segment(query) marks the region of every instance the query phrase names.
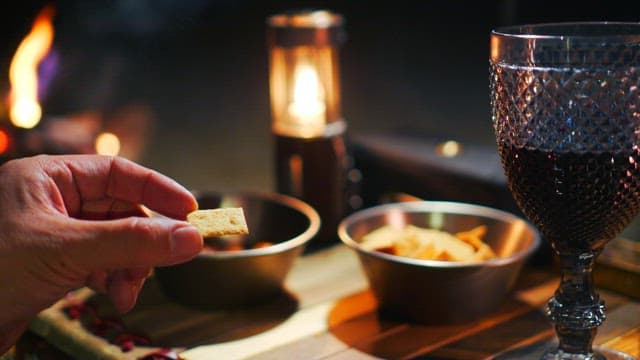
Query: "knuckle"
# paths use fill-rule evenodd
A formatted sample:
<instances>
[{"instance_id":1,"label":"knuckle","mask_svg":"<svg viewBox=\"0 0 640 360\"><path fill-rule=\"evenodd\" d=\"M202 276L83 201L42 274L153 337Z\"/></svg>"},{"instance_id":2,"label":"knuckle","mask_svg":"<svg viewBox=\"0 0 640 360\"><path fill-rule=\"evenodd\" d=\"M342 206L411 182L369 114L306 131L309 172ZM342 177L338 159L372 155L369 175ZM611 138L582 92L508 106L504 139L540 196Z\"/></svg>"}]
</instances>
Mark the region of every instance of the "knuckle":
<instances>
[{"instance_id":1,"label":"knuckle","mask_svg":"<svg viewBox=\"0 0 640 360\"><path fill-rule=\"evenodd\" d=\"M136 249L135 253L130 254L137 259L133 259L145 264L152 264L156 262L161 261L169 257L171 249L168 238L160 226L154 226L153 222L146 219L135 217L129 219L129 226L131 230L132 236L129 240L133 244L128 244L128 248L132 249Z\"/></svg>"}]
</instances>

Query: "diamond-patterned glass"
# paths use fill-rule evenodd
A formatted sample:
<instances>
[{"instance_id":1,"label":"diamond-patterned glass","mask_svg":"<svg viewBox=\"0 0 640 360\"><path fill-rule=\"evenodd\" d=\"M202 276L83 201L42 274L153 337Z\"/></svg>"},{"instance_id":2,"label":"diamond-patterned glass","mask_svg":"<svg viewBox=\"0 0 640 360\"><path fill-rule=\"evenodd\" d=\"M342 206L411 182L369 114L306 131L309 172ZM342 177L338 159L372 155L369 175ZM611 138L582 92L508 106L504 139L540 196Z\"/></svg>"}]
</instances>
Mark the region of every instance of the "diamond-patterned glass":
<instances>
[{"instance_id":1,"label":"diamond-patterned glass","mask_svg":"<svg viewBox=\"0 0 640 360\"><path fill-rule=\"evenodd\" d=\"M554 322L559 346L546 352L543 359L603 359L592 347L597 328L605 319L605 307L594 288L591 273L597 257L607 242L619 234L640 210L640 23L559 23L513 27L491 32L490 86L492 119L498 149L510 188L516 202L527 218L534 223L553 247L559 259L561 270L560 286L547 305L548 318Z\"/></svg>"}]
</instances>

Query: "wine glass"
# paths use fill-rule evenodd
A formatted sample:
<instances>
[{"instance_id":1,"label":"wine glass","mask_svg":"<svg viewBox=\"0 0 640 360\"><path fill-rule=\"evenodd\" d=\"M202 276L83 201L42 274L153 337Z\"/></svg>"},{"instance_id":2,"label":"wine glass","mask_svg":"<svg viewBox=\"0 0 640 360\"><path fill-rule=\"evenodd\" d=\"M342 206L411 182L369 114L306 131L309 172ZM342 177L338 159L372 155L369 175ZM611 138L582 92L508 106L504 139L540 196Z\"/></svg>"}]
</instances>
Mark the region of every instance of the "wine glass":
<instances>
[{"instance_id":1,"label":"wine glass","mask_svg":"<svg viewBox=\"0 0 640 360\"><path fill-rule=\"evenodd\" d=\"M632 359L627 355L609 350L592 347L598 326L605 320L605 307L594 287L592 272L596 260L606 243L618 235L640 211L640 23L604 22L573 22L523 25L499 28L491 31L490 80L492 119L498 149L510 189L520 209L550 243L558 257L561 274L559 287L547 304L547 316L554 323L558 345L542 354L542 359Z\"/></svg>"}]
</instances>

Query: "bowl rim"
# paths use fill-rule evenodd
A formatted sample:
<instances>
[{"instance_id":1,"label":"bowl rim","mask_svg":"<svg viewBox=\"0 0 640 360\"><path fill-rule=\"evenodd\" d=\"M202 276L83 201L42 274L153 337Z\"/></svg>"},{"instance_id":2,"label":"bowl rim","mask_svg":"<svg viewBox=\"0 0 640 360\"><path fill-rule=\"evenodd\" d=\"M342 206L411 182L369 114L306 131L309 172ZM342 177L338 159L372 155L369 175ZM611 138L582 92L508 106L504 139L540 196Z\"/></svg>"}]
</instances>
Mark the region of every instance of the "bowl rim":
<instances>
[{"instance_id":1,"label":"bowl rim","mask_svg":"<svg viewBox=\"0 0 640 360\"><path fill-rule=\"evenodd\" d=\"M192 194L197 198L201 196L235 197L252 198L271 201L283 206L288 207L304 215L309 221L309 226L302 232L290 239L266 247L233 251L200 252L196 257L205 258L241 258L266 255L280 253L305 244L316 236L319 231L321 224L321 219L318 212L309 204L295 197L275 192L265 191L231 191L227 192L198 190L191 190Z\"/></svg>"},{"instance_id":2,"label":"bowl rim","mask_svg":"<svg viewBox=\"0 0 640 360\"><path fill-rule=\"evenodd\" d=\"M343 219L338 226L338 235L341 241L346 245L360 253L398 263L422 266L444 268L467 268L481 266L502 266L524 260L534 253L541 246L541 236L538 230L528 221L512 213L487 206L469 203L449 201L437 201L423 200L421 201L395 202L377 205L354 212ZM468 261L450 261L418 259L365 249L347 233L347 227L353 223L371 216L383 214L393 209L416 213L421 212L433 212L470 215L511 222L515 221L520 222L533 232L532 246L506 257L500 257L488 260Z\"/></svg>"}]
</instances>

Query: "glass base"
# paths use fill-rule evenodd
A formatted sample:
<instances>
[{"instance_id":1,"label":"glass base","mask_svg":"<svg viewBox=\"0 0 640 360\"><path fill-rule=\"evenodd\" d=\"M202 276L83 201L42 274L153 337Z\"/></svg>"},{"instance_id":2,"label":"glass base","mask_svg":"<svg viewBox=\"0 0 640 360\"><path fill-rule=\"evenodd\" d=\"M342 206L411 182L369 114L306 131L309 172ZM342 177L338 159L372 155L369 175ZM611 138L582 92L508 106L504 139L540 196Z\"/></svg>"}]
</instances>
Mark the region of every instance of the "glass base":
<instances>
[{"instance_id":1,"label":"glass base","mask_svg":"<svg viewBox=\"0 0 640 360\"><path fill-rule=\"evenodd\" d=\"M493 360L638 360L636 357L611 349L600 347L594 347L595 354L591 357L586 357L578 355L558 354L550 354L557 345L557 342L553 341L547 341L513 349L498 355Z\"/></svg>"}]
</instances>

